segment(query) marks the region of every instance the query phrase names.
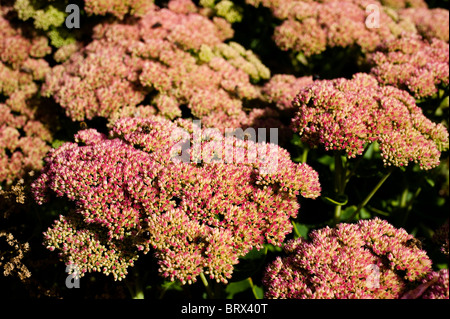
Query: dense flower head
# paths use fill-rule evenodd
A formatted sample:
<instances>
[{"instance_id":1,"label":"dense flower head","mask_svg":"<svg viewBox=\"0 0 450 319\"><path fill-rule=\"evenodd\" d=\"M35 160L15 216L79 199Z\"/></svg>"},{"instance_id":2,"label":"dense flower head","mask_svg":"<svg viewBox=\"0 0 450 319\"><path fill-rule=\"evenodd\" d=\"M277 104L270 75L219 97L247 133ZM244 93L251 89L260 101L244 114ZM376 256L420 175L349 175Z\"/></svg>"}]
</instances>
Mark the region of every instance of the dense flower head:
<instances>
[{"instance_id":1,"label":"dense flower head","mask_svg":"<svg viewBox=\"0 0 450 319\"><path fill-rule=\"evenodd\" d=\"M309 1L293 0L283 1L273 0L261 1L247 0L246 2L252 5L262 5L271 9L274 16L283 22L275 28L274 39L277 45L283 50L289 50L302 53L307 57L313 55L319 54L328 48L337 47L358 47L364 52L372 52L382 40L396 37L403 31L416 33L415 25L410 19L399 17L396 11L391 8L385 10L382 3L375 1L354 0L342 1ZM376 25L372 26L367 21L372 19L370 10L367 11L368 5L374 5L378 8Z\"/></svg>"},{"instance_id":2,"label":"dense flower head","mask_svg":"<svg viewBox=\"0 0 450 319\"><path fill-rule=\"evenodd\" d=\"M314 146L322 145L326 150L341 150L346 152L347 157L351 158L362 154L367 144L378 142L384 165L407 166L409 162L418 163L422 169L431 169L439 164L441 151L448 149L449 142L447 128L441 124L436 124L424 116L421 109L416 105L414 98L406 92L391 86L381 86L373 76L367 74L359 73L354 75L352 79L338 79L317 81L301 90L292 103L299 109L292 121L292 127L301 137L304 141Z\"/></svg>"},{"instance_id":3,"label":"dense flower head","mask_svg":"<svg viewBox=\"0 0 450 319\"><path fill-rule=\"evenodd\" d=\"M449 299L449 280L448 269L442 269L439 271L433 271L429 273L426 277L422 279L420 284L405 292L401 297L401 299Z\"/></svg>"},{"instance_id":4,"label":"dense flower head","mask_svg":"<svg viewBox=\"0 0 450 319\"><path fill-rule=\"evenodd\" d=\"M131 25L119 23L97 25L94 31L94 40L83 49L71 55L69 60L60 65L55 66L46 80L43 90L43 95L52 96L65 109L68 116L75 120L91 119L96 116L116 119L125 107L129 109L136 106L153 107L163 116L174 119L182 116L182 106L186 106L194 117L202 119L205 125L212 123L222 128L227 123L233 123L240 127L252 124L244 108L245 101L259 99L261 94L258 87L252 83L270 78L270 71L261 62L254 53L235 42L224 43L223 41L231 36L224 26L225 20L217 17L211 20L197 13L178 13L164 8L151 11L136 23ZM150 105L141 105L145 101L149 101Z\"/></svg>"},{"instance_id":5,"label":"dense flower head","mask_svg":"<svg viewBox=\"0 0 450 319\"><path fill-rule=\"evenodd\" d=\"M385 6L392 8L425 8L428 6L424 0L381 0L380 3ZM286 0L246 0L246 4L247 3L251 5L256 6L262 5L266 7L276 7L282 4ZM369 2L362 0L343 0L346 2L351 2L361 4L366 4ZM337 0L323 0L317 1L313 0L308 2L319 2L324 3L333 2ZM378 1L371 1L368 3L375 3ZM291 2L294 1L299 1L297 0L287 0Z\"/></svg>"},{"instance_id":6,"label":"dense flower head","mask_svg":"<svg viewBox=\"0 0 450 319\"><path fill-rule=\"evenodd\" d=\"M425 0L380 0L381 3L385 6L396 9L407 8L428 8L427 4Z\"/></svg>"},{"instance_id":7,"label":"dense flower head","mask_svg":"<svg viewBox=\"0 0 450 319\"><path fill-rule=\"evenodd\" d=\"M39 90L39 86L45 77L46 73L50 71L49 64L42 58L51 52L46 38L38 37L31 39L24 36L21 31L13 28L7 19L0 14L0 97L2 101L0 105L0 184L4 182L10 184L16 179L22 177L27 170L39 170L43 165L43 158L49 149L48 143L51 139L50 131L38 120L36 113L36 104L33 100Z\"/></svg>"},{"instance_id":8,"label":"dense flower head","mask_svg":"<svg viewBox=\"0 0 450 319\"><path fill-rule=\"evenodd\" d=\"M199 3L204 9L199 11L205 15L214 15L222 17L231 23L239 22L243 19L242 11L242 7L241 7L232 1L226 0L200 0Z\"/></svg>"},{"instance_id":9,"label":"dense flower head","mask_svg":"<svg viewBox=\"0 0 450 319\"><path fill-rule=\"evenodd\" d=\"M436 38L448 42L449 40L449 9L437 8L430 9L426 8L407 8L399 11L399 15L404 18L408 18L414 23L419 34L425 38L429 40Z\"/></svg>"},{"instance_id":10,"label":"dense flower head","mask_svg":"<svg viewBox=\"0 0 450 319\"><path fill-rule=\"evenodd\" d=\"M424 279L431 270L431 261L424 250L420 249L416 243L416 239L402 228L398 229L381 219L376 218L371 220L362 220L355 224L342 223L333 228L327 227L313 231L309 236L309 240L301 238L288 241L284 248L287 256L283 257L279 256L267 267L263 280L266 290L265 297L270 298L327 299L365 299L369 298L380 299L395 299L401 297L409 285Z\"/></svg>"},{"instance_id":11,"label":"dense flower head","mask_svg":"<svg viewBox=\"0 0 450 319\"><path fill-rule=\"evenodd\" d=\"M381 84L392 85L399 88L408 90L417 99L430 96L436 93L440 87L448 88L449 82L449 46L447 42L438 39L434 39L430 42L423 40L417 35L406 35L398 39L395 39L383 42L375 53L373 53L370 59L373 66L371 72Z\"/></svg>"},{"instance_id":12,"label":"dense flower head","mask_svg":"<svg viewBox=\"0 0 450 319\"><path fill-rule=\"evenodd\" d=\"M111 0L107 1L99 0L85 0L84 8L86 12L90 15L104 15L111 14L120 19L123 19L125 15L129 14L139 16L143 15L149 10L153 7L153 0Z\"/></svg>"},{"instance_id":13,"label":"dense flower head","mask_svg":"<svg viewBox=\"0 0 450 319\"><path fill-rule=\"evenodd\" d=\"M97 225L83 223L82 219L80 214L73 213L68 216L61 216L54 222L53 227L48 229L44 234L44 241L49 242L48 249L52 251L56 249L59 251L59 256L66 257L66 264L72 267L71 271L80 277L89 272L102 272L107 275L112 274L115 280L120 280L126 277L128 267L133 266L137 256L133 251L128 251L124 242L107 240L101 230Z\"/></svg>"},{"instance_id":14,"label":"dense flower head","mask_svg":"<svg viewBox=\"0 0 450 319\"><path fill-rule=\"evenodd\" d=\"M73 33L68 32L62 27L68 14L65 11L66 6L69 4L69 0L57 1L52 0L48 1L42 0L15 0L12 7L16 13L17 17L21 20L26 21L31 21L36 29L44 31L53 46L58 47L74 42L75 40Z\"/></svg>"},{"instance_id":15,"label":"dense flower head","mask_svg":"<svg viewBox=\"0 0 450 319\"><path fill-rule=\"evenodd\" d=\"M239 258L254 248L261 249L266 242L280 245L292 228L289 218L297 216L299 205L296 197L315 198L321 193L317 173L309 165L293 163L287 151L274 144L241 139L234 135L223 135L218 129L203 128L197 123L186 120L170 121L157 115L146 118L123 118L116 121L110 132L109 138L93 129L79 131L75 138L76 143L67 143L49 153L46 166L38 180L32 185L34 196L39 203L43 203L51 193L66 197L76 204L75 219L63 216L45 234L45 243L50 250L57 249L66 262L77 264L85 272L96 271L114 275L118 280L126 275L126 268L132 265L140 252L145 253L153 250L159 262L161 275L172 280L179 279L183 284L195 282L201 272L218 281L227 282ZM105 253L112 250L114 254L106 258ZM113 260L120 261L115 271Z\"/></svg>"},{"instance_id":16,"label":"dense flower head","mask_svg":"<svg viewBox=\"0 0 450 319\"><path fill-rule=\"evenodd\" d=\"M33 21L35 28L46 31L51 30L55 31L59 27L63 25L68 14L65 9L71 2L67 0L15 0L14 3L14 8L17 13L19 19L26 21L31 20ZM153 0L111 0L107 1L101 0L84 0L84 5L81 9L89 15L111 15L119 19L123 19L127 15L141 16L153 7Z\"/></svg>"},{"instance_id":17,"label":"dense flower head","mask_svg":"<svg viewBox=\"0 0 450 319\"><path fill-rule=\"evenodd\" d=\"M449 269L441 269L440 271L430 273L423 281L428 287L426 291L421 295L421 299L449 299Z\"/></svg>"},{"instance_id":18,"label":"dense flower head","mask_svg":"<svg viewBox=\"0 0 450 319\"><path fill-rule=\"evenodd\" d=\"M265 97L269 103L275 103L278 109L283 110L289 110L293 109L292 101L301 89L308 85L313 83L313 79L312 76L306 76L297 78L293 75L285 74L274 74L270 79L263 87L262 92Z\"/></svg>"}]
</instances>

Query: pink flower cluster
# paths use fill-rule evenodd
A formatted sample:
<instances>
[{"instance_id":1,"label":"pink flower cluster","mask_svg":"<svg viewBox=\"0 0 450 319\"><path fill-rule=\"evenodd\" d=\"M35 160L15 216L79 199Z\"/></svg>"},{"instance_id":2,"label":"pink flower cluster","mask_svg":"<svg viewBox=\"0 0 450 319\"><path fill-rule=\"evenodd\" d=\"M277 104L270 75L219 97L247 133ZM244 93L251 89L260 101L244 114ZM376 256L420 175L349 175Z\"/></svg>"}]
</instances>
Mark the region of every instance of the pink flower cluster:
<instances>
[{"instance_id":1,"label":"pink flower cluster","mask_svg":"<svg viewBox=\"0 0 450 319\"><path fill-rule=\"evenodd\" d=\"M301 89L308 85L313 83L313 79L312 76L307 76L296 78L295 76L286 74L277 74L272 76L268 82L263 86L262 92L266 100L270 103L275 103L275 104L279 110L291 110L294 108L292 102L295 97Z\"/></svg>"},{"instance_id":2,"label":"pink flower cluster","mask_svg":"<svg viewBox=\"0 0 450 319\"><path fill-rule=\"evenodd\" d=\"M246 2L255 6L260 4L271 9L275 17L281 20L282 24L275 28L274 39L277 45L283 50L290 50L303 53L306 57L318 54L332 47L359 47L364 52L370 52L376 49L377 45L384 39L389 39L395 37L404 31L411 32L416 32L414 23L408 19L401 19L391 15L396 13L393 9L385 10L382 4L376 1L355 0L341 1L312 1L290 0L285 1L271 0L247 0ZM376 26L370 28L366 26L367 19L372 19L366 9L369 4L377 5L379 16L379 20Z\"/></svg>"},{"instance_id":3,"label":"pink flower cluster","mask_svg":"<svg viewBox=\"0 0 450 319\"><path fill-rule=\"evenodd\" d=\"M8 11L0 6L0 97L3 101L0 105L0 184L4 182L10 184L16 179L22 177L27 170L40 170L43 165L43 158L49 149L47 142L51 140L50 132L36 117L36 104L33 99L38 91L40 83L50 69L48 63L42 58L52 51L47 43L47 39L42 37L36 37L31 40L23 36L21 31L12 27L9 21L2 15Z\"/></svg>"},{"instance_id":4,"label":"pink flower cluster","mask_svg":"<svg viewBox=\"0 0 450 319\"><path fill-rule=\"evenodd\" d=\"M425 38L429 40L436 38L448 42L449 40L449 10L440 8L429 9L425 7L417 7L413 8L408 8L404 9L399 12L400 17L404 19L408 18L414 23L418 33Z\"/></svg>"},{"instance_id":5,"label":"pink flower cluster","mask_svg":"<svg viewBox=\"0 0 450 319\"><path fill-rule=\"evenodd\" d=\"M419 285L410 290L403 294L402 299L449 299L449 276L448 269L442 269L439 271L435 271L431 272L423 279Z\"/></svg>"},{"instance_id":6,"label":"pink flower cluster","mask_svg":"<svg viewBox=\"0 0 450 319\"><path fill-rule=\"evenodd\" d=\"M138 257L136 253L127 247L127 241L114 241L107 239L102 228L97 225L84 223L79 212L66 216L60 215L59 219L54 222L53 226L44 233L44 243L47 243L47 248L52 251L56 249L60 251L59 254L66 262L66 266L71 266L71 270L79 278L90 272L101 272L107 275L112 274L115 280L121 280L126 277L128 267L134 266L134 262Z\"/></svg>"},{"instance_id":7,"label":"pink flower cluster","mask_svg":"<svg viewBox=\"0 0 450 319\"><path fill-rule=\"evenodd\" d=\"M400 38L386 41L384 41L380 46L375 53L373 53L369 59L373 66L371 72L381 84L388 85L392 85L399 88L408 90L416 99L431 96L437 92L439 87L449 87L449 46L447 42L438 39L434 39L430 42L423 40L417 35L405 35Z\"/></svg>"},{"instance_id":8,"label":"pink flower cluster","mask_svg":"<svg viewBox=\"0 0 450 319\"><path fill-rule=\"evenodd\" d=\"M421 109L417 106L413 97L406 92L391 86L381 86L373 76L362 73L354 74L352 79L338 79L317 81L301 90L293 102L298 110L292 121L292 127L301 137L304 141L314 146L322 145L327 150L344 150L348 157L352 158L362 154L367 144L377 142L385 165L407 166L409 162L418 163L422 169L431 169L439 164L441 151L448 149L449 142L447 129L441 124L436 124L424 116Z\"/></svg>"},{"instance_id":9,"label":"pink flower cluster","mask_svg":"<svg viewBox=\"0 0 450 319\"><path fill-rule=\"evenodd\" d=\"M153 0L111 0L107 1L97 0L84 0L84 9L88 14L93 15L102 15L111 14L120 19L123 19L126 14L134 15L138 16L144 14L153 7Z\"/></svg>"},{"instance_id":10,"label":"pink flower cluster","mask_svg":"<svg viewBox=\"0 0 450 319\"><path fill-rule=\"evenodd\" d=\"M43 90L44 95L53 97L66 111L73 120L89 119L98 116L114 119L125 116L131 116L137 113L136 106L143 108L145 114L155 113L155 107L159 114L171 119L181 117L182 113L180 106L186 106L194 117L201 118L204 126L232 127L243 127L251 125L249 116L244 110L244 102L259 99L261 94L257 86L252 83L270 77L270 72L252 52L233 42L225 44L224 40L229 38L234 34L230 24L224 20L216 17L211 20L197 13L179 13L164 9L156 9L150 11L135 24L124 24L118 23L98 25L95 29L94 40L83 49L75 53L64 64L56 66L46 80ZM151 105L142 105L146 97Z\"/></svg>"},{"instance_id":11,"label":"pink flower cluster","mask_svg":"<svg viewBox=\"0 0 450 319\"><path fill-rule=\"evenodd\" d=\"M433 272L428 275L426 279L423 280L424 284L431 283L428 288L421 296L422 299L449 299L449 269L442 269L438 272Z\"/></svg>"},{"instance_id":12,"label":"pink flower cluster","mask_svg":"<svg viewBox=\"0 0 450 319\"><path fill-rule=\"evenodd\" d=\"M396 299L401 297L410 284L425 278L431 272L431 261L424 250L417 247L415 238L403 229L398 229L383 220L376 218L371 220L361 220L356 224L350 224L342 223L333 228L326 227L312 232L309 236L310 240L301 238L287 242L285 246L286 257L278 257L268 266L264 275L263 282L266 289L265 298L326 299L373 299Z\"/></svg>"},{"instance_id":13,"label":"pink flower cluster","mask_svg":"<svg viewBox=\"0 0 450 319\"><path fill-rule=\"evenodd\" d=\"M381 4L385 5L384 6L396 9L409 8L427 8L427 3L423 0L380 0Z\"/></svg>"},{"instance_id":14,"label":"pink flower cluster","mask_svg":"<svg viewBox=\"0 0 450 319\"><path fill-rule=\"evenodd\" d=\"M133 265L139 254L153 250L159 262L159 270L162 276L180 280L183 284L195 282L198 275L205 272L212 279L226 283L231 276L238 259L254 248L260 249L264 243L281 244L292 228L289 218L297 216L299 207L297 196L316 198L320 193L318 174L306 164L295 164L290 159L289 153L276 145L242 140L232 136L223 137L218 130L204 129L187 120L170 121L157 115L146 118L124 118L116 121L109 138L92 129L80 131L76 136L77 143L67 143L55 150L51 151L42 174L32 186L36 200L42 204L51 193L63 196L76 203L75 219L63 216L45 234L45 243L50 250L57 249L66 262L75 264L82 269L81 273L95 271L113 274L116 279L122 279L127 273L126 268Z\"/></svg>"}]
</instances>

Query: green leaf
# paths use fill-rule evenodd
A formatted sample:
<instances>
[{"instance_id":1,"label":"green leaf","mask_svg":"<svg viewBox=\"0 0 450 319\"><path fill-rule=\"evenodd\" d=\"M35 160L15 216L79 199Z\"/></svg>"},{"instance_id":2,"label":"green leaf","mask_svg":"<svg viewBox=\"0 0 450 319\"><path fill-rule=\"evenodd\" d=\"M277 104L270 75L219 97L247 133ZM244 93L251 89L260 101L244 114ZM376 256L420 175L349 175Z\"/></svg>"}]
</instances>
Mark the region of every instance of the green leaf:
<instances>
[{"instance_id":1,"label":"green leaf","mask_svg":"<svg viewBox=\"0 0 450 319\"><path fill-rule=\"evenodd\" d=\"M357 209L357 206L355 205L351 205L353 206L346 207L341 213L341 220L345 220L349 219L352 215Z\"/></svg>"},{"instance_id":2,"label":"green leaf","mask_svg":"<svg viewBox=\"0 0 450 319\"><path fill-rule=\"evenodd\" d=\"M53 146L51 147L56 149L58 148L66 142L61 140L56 139L52 142L51 146Z\"/></svg>"},{"instance_id":3,"label":"green leaf","mask_svg":"<svg viewBox=\"0 0 450 319\"><path fill-rule=\"evenodd\" d=\"M445 263L438 263L440 264L436 264L436 266L439 270L443 269L447 269L448 267L449 266Z\"/></svg>"},{"instance_id":4,"label":"green leaf","mask_svg":"<svg viewBox=\"0 0 450 319\"><path fill-rule=\"evenodd\" d=\"M448 96L444 98L439 106L441 108L448 108L449 106L449 96Z\"/></svg>"},{"instance_id":5,"label":"green leaf","mask_svg":"<svg viewBox=\"0 0 450 319\"><path fill-rule=\"evenodd\" d=\"M273 244L266 243L265 245L264 243L264 246L269 252L278 253L283 251L282 247L273 245Z\"/></svg>"},{"instance_id":6,"label":"green leaf","mask_svg":"<svg viewBox=\"0 0 450 319\"><path fill-rule=\"evenodd\" d=\"M322 164L330 167L331 170L334 170L334 157L333 157L329 155L325 155L321 157L317 159L317 161Z\"/></svg>"},{"instance_id":7,"label":"green leaf","mask_svg":"<svg viewBox=\"0 0 450 319\"><path fill-rule=\"evenodd\" d=\"M169 281L165 280L161 285L161 289L159 298L162 299L168 290L169 291L182 291L183 289L181 284L178 280L174 281Z\"/></svg>"},{"instance_id":8,"label":"green leaf","mask_svg":"<svg viewBox=\"0 0 450 319\"><path fill-rule=\"evenodd\" d=\"M267 253L268 248L264 247L263 249L258 250L255 248L248 253L244 256L239 258L239 263L235 267L233 276L231 280L233 282L242 280L250 277L260 269L264 264Z\"/></svg>"},{"instance_id":9,"label":"green leaf","mask_svg":"<svg viewBox=\"0 0 450 319\"><path fill-rule=\"evenodd\" d=\"M294 134L290 142L292 142L290 143L297 146L301 146L303 145L303 141L302 143L300 136L298 134Z\"/></svg>"},{"instance_id":10,"label":"green leaf","mask_svg":"<svg viewBox=\"0 0 450 319\"><path fill-rule=\"evenodd\" d=\"M250 282L246 279L243 280L229 283L226 288L225 290L227 299L233 299L235 294L244 292L245 291L251 289Z\"/></svg>"},{"instance_id":11,"label":"green leaf","mask_svg":"<svg viewBox=\"0 0 450 319\"><path fill-rule=\"evenodd\" d=\"M299 156L295 158L292 158L292 161L296 163L302 162L303 158L302 156Z\"/></svg>"},{"instance_id":12,"label":"green leaf","mask_svg":"<svg viewBox=\"0 0 450 319\"><path fill-rule=\"evenodd\" d=\"M428 176L424 176L426 182L432 187L436 186L435 185L435 181L429 177Z\"/></svg>"},{"instance_id":13,"label":"green leaf","mask_svg":"<svg viewBox=\"0 0 450 319\"><path fill-rule=\"evenodd\" d=\"M371 143L368 147L363 157L364 158L369 160L372 159L372 155L373 157L376 142L372 143Z\"/></svg>"},{"instance_id":14,"label":"green leaf","mask_svg":"<svg viewBox=\"0 0 450 319\"><path fill-rule=\"evenodd\" d=\"M257 299L263 299L264 297L264 292L262 288L263 287L260 287L256 285L254 285L254 292L256 295Z\"/></svg>"},{"instance_id":15,"label":"green leaf","mask_svg":"<svg viewBox=\"0 0 450 319\"><path fill-rule=\"evenodd\" d=\"M162 285L160 286L165 290L171 290L182 291L183 289L180 282L178 281L164 281Z\"/></svg>"},{"instance_id":16,"label":"green leaf","mask_svg":"<svg viewBox=\"0 0 450 319\"><path fill-rule=\"evenodd\" d=\"M372 217L370 212L365 208L362 208L359 213L360 217L360 219L368 219Z\"/></svg>"},{"instance_id":17,"label":"green leaf","mask_svg":"<svg viewBox=\"0 0 450 319\"><path fill-rule=\"evenodd\" d=\"M446 203L446 199L442 197L438 197L436 200L436 205L438 206L442 206Z\"/></svg>"},{"instance_id":18,"label":"green leaf","mask_svg":"<svg viewBox=\"0 0 450 319\"><path fill-rule=\"evenodd\" d=\"M299 235L303 238L307 239L308 238L309 226L295 222L293 222L293 226L295 227L295 233ZM297 235L296 237L298 237Z\"/></svg>"},{"instance_id":19,"label":"green leaf","mask_svg":"<svg viewBox=\"0 0 450 319\"><path fill-rule=\"evenodd\" d=\"M297 54L296 58L299 62L305 66L309 65L308 64L308 62L305 56L302 52L301 52Z\"/></svg>"}]
</instances>

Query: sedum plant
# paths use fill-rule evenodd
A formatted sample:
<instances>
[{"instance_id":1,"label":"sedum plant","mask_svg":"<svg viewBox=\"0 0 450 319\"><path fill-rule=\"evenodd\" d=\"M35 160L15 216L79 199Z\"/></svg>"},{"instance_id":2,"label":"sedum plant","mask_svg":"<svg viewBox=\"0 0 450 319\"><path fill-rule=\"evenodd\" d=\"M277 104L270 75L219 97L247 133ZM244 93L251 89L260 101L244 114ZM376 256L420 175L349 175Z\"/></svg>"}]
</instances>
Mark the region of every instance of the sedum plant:
<instances>
[{"instance_id":1,"label":"sedum plant","mask_svg":"<svg viewBox=\"0 0 450 319\"><path fill-rule=\"evenodd\" d=\"M449 81L449 47L447 42L435 38L430 42L422 39L417 35L405 35L401 38L383 42L375 53L374 51L370 58L372 66L371 72L381 84L394 86L408 91L417 99L427 98L437 94L439 89L448 91Z\"/></svg>"},{"instance_id":2,"label":"sedum plant","mask_svg":"<svg viewBox=\"0 0 450 319\"><path fill-rule=\"evenodd\" d=\"M293 228L290 219L297 217L299 205L296 197L315 198L321 193L317 173L309 165L293 163L285 150L273 144L240 140L233 136L220 137L219 131L203 130L194 123L184 120L173 122L160 117L153 116L147 119L137 118L124 118L117 121L111 131L109 138L93 129L78 132L75 143L67 143L50 152L45 169L33 185L33 191L37 201L43 204L50 194L66 198L75 203L76 209L69 215L60 217L43 235L48 249L58 251L63 261L78 266L80 275L90 272L100 272L113 275L116 280L123 279L140 254L153 253L158 261L160 274L172 281L176 279L183 284L195 282L200 275L225 283L232 277L234 265L253 248L261 249L265 243L280 245Z\"/></svg>"},{"instance_id":3,"label":"sedum plant","mask_svg":"<svg viewBox=\"0 0 450 319\"><path fill-rule=\"evenodd\" d=\"M43 91L44 96L51 96L65 109L68 116L79 121L96 117L105 117L112 121L122 116L145 115L157 113L171 119L183 117L182 109L187 109L193 117L201 119L204 125L224 129L225 125L237 127L249 127L260 110L246 107L247 102L252 101L259 102L262 94L254 83L270 77L270 72L253 53L235 42L223 43L234 34L230 24L221 18L215 17L211 20L195 12L176 12L163 8L151 10L135 24L114 23L98 25L94 31L94 40L81 50L75 53L64 63L54 67L51 73L47 78ZM81 97L77 92L84 92Z\"/></svg>"},{"instance_id":4,"label":"sedum plant","mask_svg":"<svg viewBox=\"0 0 450 319\"><path fill-rule=\"evenodd\" d=\"M11 185L14 181L23 177L27 171L40 170L43 166L43 158L50 148L49 143L52 139L51 133L38 116L39 101L37 99L39 88L50 69L48 62L44 59L51 51L46 38L37 36L31 40L19 30L15 29L5 17L9 9L0 7L0 148L0 184Z\"/></svg>"},{"instance_id":5,"label":"sedum plant","mask_svg":"<svg viewBox=\"0 0 450 319\"><path fill-rule=\"evenodd\" d=\"M361 220L355 224L340 223L333 228L327 227L313 231L309 236L309 240L302 238L288 241L284 247L287 257L277 257L273 262L269 264L264 275L263 283L266 289L265 297L270 298L322 299L400 299L410 290L411 285L419 286L423 279L426 283L433 277L430 259L425 251L417 244L417 240L403 229L396 228L384 220L376 218L371 220ZM436 286L435 291L443 289ZM433 294L431 289L428 294Z\"/></svg>"}]
</instances>

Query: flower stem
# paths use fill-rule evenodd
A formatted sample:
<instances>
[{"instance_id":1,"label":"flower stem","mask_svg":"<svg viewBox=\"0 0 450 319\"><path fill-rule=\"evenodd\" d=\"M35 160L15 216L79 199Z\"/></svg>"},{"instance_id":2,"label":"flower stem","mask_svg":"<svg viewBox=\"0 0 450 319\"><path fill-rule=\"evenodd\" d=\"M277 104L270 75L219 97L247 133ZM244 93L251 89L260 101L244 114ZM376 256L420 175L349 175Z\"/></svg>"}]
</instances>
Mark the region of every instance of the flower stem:
<instances>
[{"instance_id":1,"label":"flower stem","mask_svg":"<svg viewBox=\"0 0 450 319\"><path fill-rule=\"evenodd\" d=\"M306 146L303 150L302 156L301 159L301 163L305 163L307 162L307 158L309 150Z\"/></svg>"},{"instance_id":2,"label":"flower stem","mask_svg":"<svg viewBox=\"0 0 450 319\"><path fill-rule=\"evenodd\" d=\"M366 205L378 190L391 174L392 173L394 168L392 166L388 171L380 180L366 197L358 206L356 210L347 220L348 221L349 221L355 217Z\"/></svg>"},{"instance_id":3,"label":"flower stem","mask_svg":"<svg viewBox=\"0 0 450 319\"><path fill-rule=\"evenodd\" d=\"M144 293L140 284L136 279L132 284L130 281L126 281L126 285L133 299L144 299Z\"/></svg>"},{"instance_id":4,"label":"flower stem","mask_svg":"<svg viewBox=\"0 0 450 319\"><path fill-rule=\"evenodd\" d=\"M207 294L210 299L214 299L214 293L213 293L209 284L203 272L201 274L200 272L200 277L205 287Z\"/></svg>"},{"instance_id":5,"label":"flower stem","mask_svg":"<svg viewBox=\"0 0 450 319\"><path fill-rule=\"evenodd\" d=\"M346 184L345 174L342 161L341 155L337 152L334 154L335 164L335 192L338 196L344 194L344 192ZM340 221L340 217L342 209L342 205L337 205L335 206L334 215L334 221L336 224Z\"/></svg>"},{"instance_id":6,"label":"flower stem","mask_svg":"<svg viewBox=\"0 0 450 319\"><path fill-rule=\"evenodd\" d=\"M339 223L340 219L341 212L342 210L342 206L340 205L336 205L335 208L334 212L334 216L335 224Z\"/></svg>"},{"instance_id":7,"label":"flower stem","mask_svg":"<svg viewBox=\"0 0 450 319\"><path fill-rule=\"evenodd\" d=\"M298 238L302 237L297 228L294 221L291 220L291 224L292 224L295 236Z\"/></svg>"},{"instance_id":8,"label":"flower stem","mask_svg":"<svg viewBox=\"0 0 450 319\"><path fill-rule=\"evenodd\" d=\"M402 203L405 206L402 206L405 212L403 217L402 224L403 225L405 224L408 218L412 208L413 202L419 195L422 189L419 187L408 202Z\"/></svg>"}]
</instances>

